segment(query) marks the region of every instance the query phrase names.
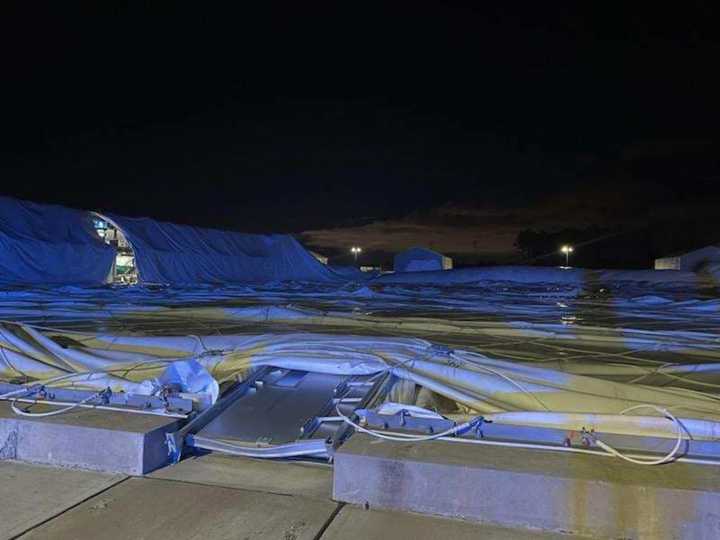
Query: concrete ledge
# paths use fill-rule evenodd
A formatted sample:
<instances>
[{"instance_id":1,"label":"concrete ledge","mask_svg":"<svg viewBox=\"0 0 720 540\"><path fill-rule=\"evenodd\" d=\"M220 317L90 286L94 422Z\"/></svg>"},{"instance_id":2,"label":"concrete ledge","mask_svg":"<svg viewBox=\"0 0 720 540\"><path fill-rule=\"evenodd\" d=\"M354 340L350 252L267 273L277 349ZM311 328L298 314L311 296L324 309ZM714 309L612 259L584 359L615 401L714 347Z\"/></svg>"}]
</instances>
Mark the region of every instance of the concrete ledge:
<instances>
[{"instance_id":1,"label":"concrete ledge","mask_svg":"<svg viewBox=\"0 0 720 540\"><path fill-rule=\"evenodd\" d=\"M0 458L65 467L76 467L91 470L112 472L133 475L142 475L166 464L168 460L164 433L178 429L177 419L163 417L86 409L78 409L55 417L39 418L20 417L11 412L8 402L1 402L0 407Z\"/></svg>"},{"instance_id":2,"label":"concrete ledge","mask_svg":"<svg viewBox=\"0 0 720 540\"><path fill-rule=\"evenodd\" d=\"M420 512L491 523L502 526L571 533L604 538L686 538L691 539L720 538L720 468L679 463L655 467L633 465L613 458L451 443L437 441L430 443L390 443L356 433L335 455L333 495L336 500L378 508Z\"/></svg>"}]
</instances>

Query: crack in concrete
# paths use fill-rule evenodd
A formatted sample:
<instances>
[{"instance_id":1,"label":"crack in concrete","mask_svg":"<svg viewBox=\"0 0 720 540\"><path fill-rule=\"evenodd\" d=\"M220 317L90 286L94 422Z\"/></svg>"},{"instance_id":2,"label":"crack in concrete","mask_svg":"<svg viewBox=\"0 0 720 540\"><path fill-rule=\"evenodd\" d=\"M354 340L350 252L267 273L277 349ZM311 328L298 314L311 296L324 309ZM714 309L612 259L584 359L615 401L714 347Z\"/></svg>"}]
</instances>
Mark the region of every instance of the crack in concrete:
<instances>
[{"instance_id":1,"label":"crack in concrete","mask_svg":"<svg viewBox=\"0 0 720 540\"><path fill-rule=\"evenodd\" d=\"M128 479L131 476L126 476L90 495L47 518L8 538L8 540L16 540L27 534L31 531L40 527L68 512L74 509L95 497L96 497L104 493L117 486Z\"/></svg>"}]
</instances>

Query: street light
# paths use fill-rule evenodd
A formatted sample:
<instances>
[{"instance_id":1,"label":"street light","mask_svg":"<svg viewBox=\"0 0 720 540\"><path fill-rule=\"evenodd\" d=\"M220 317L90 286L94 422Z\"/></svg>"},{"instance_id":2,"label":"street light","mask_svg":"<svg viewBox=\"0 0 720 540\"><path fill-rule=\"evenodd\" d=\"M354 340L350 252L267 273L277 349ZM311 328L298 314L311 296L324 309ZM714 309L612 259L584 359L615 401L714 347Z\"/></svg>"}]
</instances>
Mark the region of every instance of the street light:
<instances>
[{"instance_id":1,"label":"street light","mask_svg":"<svg viewBox=\"0 0 720 540\"><path fill-rule=\"evenodd\" d=\"M353 246L350 250L353 254L354 256L355 262L357 262L358 256L362 251L362 248L361 248L357 246Z\"/></svg>"},{"instance_id":2,"label":"street light","mask_svg":"<svg viewBox=\"0 0 720 540\"><path fill-rule=\"evenodd\" d=\"M569 256L574 250L573 246L567 245L563 245L560 250L561 252L565 254L566 260L566 267L569 266Z\"/></svg>"}]
</instances>

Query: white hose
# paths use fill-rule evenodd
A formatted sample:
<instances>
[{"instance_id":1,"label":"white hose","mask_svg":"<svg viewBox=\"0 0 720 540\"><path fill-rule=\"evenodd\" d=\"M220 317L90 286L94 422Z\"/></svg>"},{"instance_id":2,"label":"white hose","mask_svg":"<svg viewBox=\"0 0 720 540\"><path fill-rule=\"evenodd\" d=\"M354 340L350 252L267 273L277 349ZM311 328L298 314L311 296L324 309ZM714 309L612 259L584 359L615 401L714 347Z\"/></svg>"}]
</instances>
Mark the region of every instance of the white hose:
<instances>
[{"instance_id":1,"label":"white hose","mask_svg":"<svg viewBox=\"0 0 720 540\"><path fill-rule=\"evenodd\" d=\"M575 450L596 455L604 455L597 452L584 450L527 443L510 443L490 441L476 441L451 437L472 428L479 420L477 418L436 434L424 436L395 432L384 432L363 427L350 419L339 410L339 402L336 406L337 412L344 422L361 432L380 439L396 442L421 442L441 439L447 441L451 441L493 444L525 448L549 449L566 451ZM644 404L631 407L620 412L622 414L641 408L652 408L676 424L678 428L678 433L676 442L672 449L666 455L656 459L647 459L624 454L597 438L593 438L594 442L604 451L605 455L616 457L637 465L659 465L675 461L684 439L683 434L684 429L680 421L668 411L652 404ZM718 463L710 462L717 465Z\"/></svg>"},{"instance_id":2,"label":"white hose","mask_svg":"<svg viewBox=\"0 0 720 540\"><path fill-rule=\"evenodd\" d=\"M21 410L16 405L17 400L13 399L10 405L13 412L19 416L30 417L49 417L65 413L81 406L102 394L98 392L89 396L78 402L66 407L45 412L35 413Z\"/></svg>"},{"instance_id":3,"label":"white hose","mask_svg":"<svg viewBox=\"0 0 720 540\"><path fill-rule=\"evenodd\" d=\"M3 400L20 394L25 393L27 394L29 391L29 389L24 387L17 390L9 392L5 394L0 395L0 400Z\"/></svg>"},{"instance_id":4,"label":"white hose","mask_svg":"<svg viewBox=\"0 0 720 540\"><path fill-rule=\"evenodd\" d=\"M494 446L512 448L551 451L591 455L602 457L615 457L614 455L606 452L584 448L580 448L533 443L524 443L505 441L495 441L483 439L473 439L454 437L443 437L438 440L455 443L466 444L473 444L487 446ZM673 462L677 462L704 465L720 466L720 461L714 460L694 458L678 457ZM413 442L408 438L414 435L398 432L387 432L408 442Z\"/></svg>"},{"instance_id":5,"label":"white hose","mask_svg":"<svg viewBox=\"0 0 720 540\"><path fill-rule=\"evenodd\" d=\"M160 364L171 363L178 359L164 359L160 358L135 363L131 368L118 368L103 370L93 370L89 371L68 373L44 380L40 381L35 381L35 385L44 386L81 376L106 375L121 371L130 371L144 364ZM31 417L47 417L62 414L81 406L98 396L100 391L76 403L64 408L41 413L34 413L23 411L16 406L17 399L11 399L11 408L14 413L20 416ZM30 395L32 389L24 388L16 390L0 395L0 400L11 398L24 393Z\"/></svg>"},{"instance_id":6,"label":"white hose","mask_svg":"<svg viewBox=\"0 0 720 540\"><path fill-rule=\"evenodd\" d=\"M644 459L631 457L623 454L598 438L594 438L594 442L601 448L609 454L634 464L641 465L658 465L674 461L682 445L684 439L683 435L684 429L681 422L667 410L651 404L641 404L626 409L620 412L621 415L636 409L647 408L655 410L673 422L677 425L677 439L675 444L671 450L663 457L656 459Z\"/></svg>"}]
</instances>

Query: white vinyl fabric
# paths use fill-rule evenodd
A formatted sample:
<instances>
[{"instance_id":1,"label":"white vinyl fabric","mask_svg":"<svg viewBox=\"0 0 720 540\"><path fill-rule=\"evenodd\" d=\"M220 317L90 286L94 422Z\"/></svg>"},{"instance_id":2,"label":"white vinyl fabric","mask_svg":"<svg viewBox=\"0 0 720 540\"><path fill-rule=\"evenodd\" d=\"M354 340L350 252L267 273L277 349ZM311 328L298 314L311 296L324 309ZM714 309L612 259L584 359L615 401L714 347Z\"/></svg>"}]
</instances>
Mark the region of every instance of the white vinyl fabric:
<instances>
[{"instance_id":1,"label":"white vinyl fabric","mask_svg":"<svg viewBox=\"0 0 720 540\"><path fill-rule=\"evenodd\" d=\"M540 425L579 429L579 424L592 422L629 433L671 435L671 426L648 419L648 414L623 415L623 410L640 405L651 405L669 410L686 420L689 426L696 426L696 436L718 439L720 414L716 398L679 387L655 387L620 382L496 359L481 354L434 345L426 340L409 338L344 336L306 333L213 336L147 337L42 331L27 326L6 324L0 329L0 376L12 380L23 378L39 381L76 373L62 380L63 385L142 392L154 387L146 381L161 375L172 362L194 360L219 382L243 375L260 365L334 374L373 374L389 371L400 379L413 382L460 404L473 412L521 425Z\"/></svg>"}]
</instances>

